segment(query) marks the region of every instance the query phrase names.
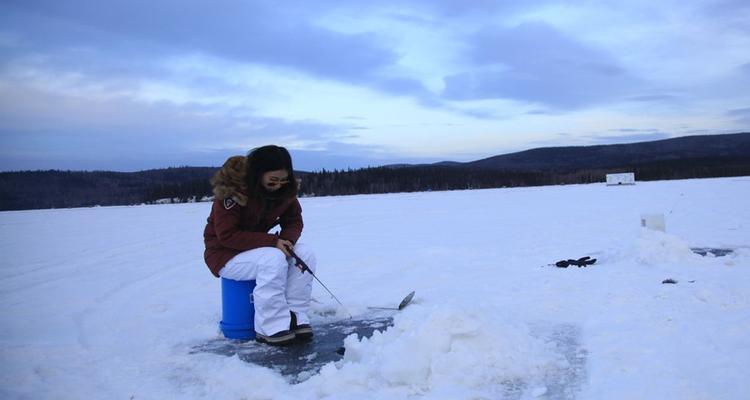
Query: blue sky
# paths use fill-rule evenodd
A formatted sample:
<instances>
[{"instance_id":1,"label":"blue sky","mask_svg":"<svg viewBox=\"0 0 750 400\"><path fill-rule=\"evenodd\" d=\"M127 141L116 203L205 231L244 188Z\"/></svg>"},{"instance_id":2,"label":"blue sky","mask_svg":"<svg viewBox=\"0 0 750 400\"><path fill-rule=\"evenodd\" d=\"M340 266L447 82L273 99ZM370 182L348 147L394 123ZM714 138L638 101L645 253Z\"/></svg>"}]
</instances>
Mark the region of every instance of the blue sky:
<instances>
[{"instance_id":1,"label":"blue sky","mask_svg":"<svg viewBox=\"0 0 750 400\"><path fill-rule=\"evenodd\" d=\"M0 170L37 169L96 169L128 171L181 165L218 166L228 157L271 142L291 149L297 169L316 170L407 162L467 161L535 147L619 143L701 134L733 133L750 130L750 1L577 1L391 0L360 2L339 0L235 1L81 0L61 1L5 0L0 6Z\"/></svg>"}]
</instances>

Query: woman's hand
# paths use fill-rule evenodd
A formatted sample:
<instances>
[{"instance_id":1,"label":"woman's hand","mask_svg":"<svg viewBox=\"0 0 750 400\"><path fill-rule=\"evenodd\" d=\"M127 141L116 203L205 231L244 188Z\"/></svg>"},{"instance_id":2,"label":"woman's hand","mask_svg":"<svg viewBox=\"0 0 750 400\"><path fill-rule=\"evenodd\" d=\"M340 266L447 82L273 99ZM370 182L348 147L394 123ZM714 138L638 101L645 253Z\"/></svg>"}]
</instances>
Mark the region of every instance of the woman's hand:
<instances>
[{"instance_id":1,"label":"woman's hand","mask_svg":"<svg viewBox=\"0 0 750 400\"><path fill-rule=\"evenodd\" d=\"M288 251L293 248L294 244L290 241L282 239L278 239L276 243L275 247L282 251L287 257L292 257L290 252Z\"/></svg>"}]
</instances>

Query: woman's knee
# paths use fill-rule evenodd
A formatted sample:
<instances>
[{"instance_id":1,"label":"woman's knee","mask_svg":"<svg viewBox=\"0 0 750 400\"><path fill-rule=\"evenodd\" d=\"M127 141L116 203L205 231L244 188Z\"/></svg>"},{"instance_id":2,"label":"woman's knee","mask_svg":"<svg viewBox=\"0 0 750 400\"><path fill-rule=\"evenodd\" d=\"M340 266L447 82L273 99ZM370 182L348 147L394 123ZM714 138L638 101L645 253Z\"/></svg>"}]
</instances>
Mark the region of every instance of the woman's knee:
<instances>
[{"instance_id":1,"label":"woman's knee","mask_svg":"<svg viewBox=\"0 0 750 400\"><path fill-rule=\"evenodd\" d=\"M287 271L287 260L285 255L281 250L274 248L266 248L263 256L257 260L258 270L258 279L267 282L276 281L280 282L286 279Z\"/></svg>"},{"instance_id":2,"label":"woman's knee","mask_svg":"<svg viewBox=\"0 0 750 400\"><path fill-rule=\"evenodd\" d=\"M279 249L275 248L266 248L262 256L258 259L258 263L260 266L271 267L279 267L283 266L287 264L287 258L285 254Z\"/></svg>"}]
</instances>

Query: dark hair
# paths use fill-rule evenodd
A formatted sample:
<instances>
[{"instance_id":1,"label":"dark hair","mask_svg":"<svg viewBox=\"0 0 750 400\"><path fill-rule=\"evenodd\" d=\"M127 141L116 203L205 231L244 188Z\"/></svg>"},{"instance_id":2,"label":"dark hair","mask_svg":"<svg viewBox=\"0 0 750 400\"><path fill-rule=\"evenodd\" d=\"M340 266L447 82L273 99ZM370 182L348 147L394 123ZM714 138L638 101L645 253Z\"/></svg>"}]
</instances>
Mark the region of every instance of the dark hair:
<instances>
[{"instance_id":1,"label":"dark hair","mask_svg":"<svg viewBox=\"0 0 750 400\"><path fill-rule=\"evenodd\" d=\"M268 145L253 149L248 154L246 158L246 181L250 196L258 198L267 197L273 197L288 198L296 196L297 192L297 183L294 174L291 156L287 150L283 147L272 145ZM283 186L270 196L262 185L262 177L264 173L277 170L287 170L289 183Z\"/></svg>"}]
</instances>

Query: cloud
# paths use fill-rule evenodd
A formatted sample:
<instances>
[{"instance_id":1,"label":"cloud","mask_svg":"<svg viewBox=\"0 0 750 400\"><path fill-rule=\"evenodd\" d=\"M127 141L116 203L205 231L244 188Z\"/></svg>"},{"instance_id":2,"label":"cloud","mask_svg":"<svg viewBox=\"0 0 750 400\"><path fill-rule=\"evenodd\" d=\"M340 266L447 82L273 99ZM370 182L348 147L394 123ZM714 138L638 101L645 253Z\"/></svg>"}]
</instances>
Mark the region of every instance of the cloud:
<instances>
[{"instance_id":1,"label":"cloud","mask_svg":"<svg viewBox=\"0 0 750 400\"><path fill-rule=\"evenodd\" d=\"M108 4L106 8L94 1L77 0L70 2L45 2L41 1L13 2L0 5L0 24L20 38L17 44L0 49L8 65L29 64L62 74L77 74L89 81L106 80L110 83L120 79L125 85L144 80L160 81L193 89L210 90L224 94L242 92L242 88L215 76L192 76L184 71L175 71L168 65L176 60L212 60L213 64L226 64L236 66L264 66L278 73L289 75L302 73L316 79L330 80L372 89L394 96L413 98L421 106L463 115L487 117L487 112L465 110L452 107L417 79L399 76L395 65L399 56L373 33L342 33L317 25L310 9L323 13L341 5L334 1L322 4L320 9L299 4L300 10L292 10L294 2L283 5L262 1L250 2L223 1L213 4L187 1L178 9L169 3L136 1Z\"/></svg>"},{"instance_id":2,"label":"cloud","mask_svg":"<svg viewBox=\"0 0 750 400\"><path fill-rule=\"evenodd\" d=\"M333 169L360 168L387 164L389 157L382 155L390 153L389 149L378 145L364 145L340 142L338 141L330 141L323 144L321 150L314 151L299 149L290 151L293 157L295 168L299 170L311 171L323 169Z\"/></svg>"},{"instance_id":3,"label":"cloud","mask_svg":"<svg viewBox=\"0 0 750 400\"><path fill-rule=\"evenodd\" d=\"M674 95L670 94L663 94L658 93L654 94L646 94L631 96L626 99L634 102L642 102L646 103L651 102L668 102L678 100L679 96Z\"/></svg>"},{"instance_id":4,"label":"cloud","mask_svg":"<svg viewBox=\"0 0 750 400\"><path fill-rule=\"evenodd\" d=\"M392 51L380 44L374 35L363 33L348 34L333 31L314 24L301 13L290 12L271 2L216 1L212 2L185 1L179 3L138 0L103 3L89 0L54 2L29 0L7 3L1 10L9 15L4 18L4 25L20 33L28 45L38 48L55 49L87 48L113 59L126 59L130 52L149 53L153 56L198 52L237 61L293 68L313 75L352 82L361 82L373 76L378 70L393 63L397 56Z\"/></svg>"},{"instance_id":5,"label":"cloud","mask_svg":"<svg viewBox=\"0 0 750 400\"><path fill-rule=\"evenodd\" d=\"M446 77L443 95L450 100L507 99L539 104L558 109L573 109L618 100L631 93L639 81L621 67L613 56L603 50L584 44L569 37L547 24L539 22L521 24L511 28L490 27L479 31L470 42L469 59L473 61L473 70Z\"/></svg>"},{"instance_id":6,"label":"cloud","mask_svg":"<svg viewBox=\"0 0 750 400\"><path fill-rule=\"evenodd\" d=\"M713 21L718 24L724 29L730 29L746 33L750 33L750 4L745 0L721 0L717 1L709 2L700 9L701 14L706 15L708 21Z\"/></svg>"},{"instance_id":7,"label":"cloud","mask_svg":"<svg viewBox=\"0 0 750 400\"><path fill-rule=\"evenodd\" d=\"M738 123L744 125L744 129L750 129L750 107L744 108L729 110L726 114L733 119Z\"/></svg>"},{"instance_id":8,"label":"cloud","mask_svg":"<svg viewBox=\"0 0 750 400\"><path fill-rule=\"evenodd\" d=\"M8 0L0 3L0 163L38 161L46 166L90 165L120 169L197 163L219 165L226 154L241 153L259 144L280 143L301 154L300 160L363 165L394 158L398 149L445 159L458 138L467 143L461 154L512 145L524 147L563 129L571 134L565 143L587 144L592 125L653 126L660 130L607 130L613 126L601 126L602 139L639 140L658 138L659 131L684 132L691 129L724 130L747 123L745 83L750 82L750 60L746 56L749 3L733 0L679 3L572 3L553 0L386 0L374 2L237 0L197 1ZM423 149L426 131L435 134L429 150ZM500 139L487 132L525 132Z\"/></svg>"},{"instance_id":9,"label":"cloud","mask_svg":"<svg viewBox=\"0 0 750 400\"><path fill-rule=\"evenodd\" d=\"M394 94L414 96L417 97L423 97L427 98L431 96L431 92L418 80L406 78L392 78L388 79L381 79L376 82L376 86L383 90Z\"/></svg>"},{"instance_id":10,"label":"cloud","mask_svg":"<svg viewBox=\"0 0 750 400\"><path fill-rule=\"evenodd\" d=\"M367 87L392 95L414 98L421 106L476 118L493 118L493 114L485 110L468 110L451 106L417 79L398 76L398 60L401 56L393 45L375 33L345 33L325 27L318 20L342 9L366 14L398 9L405 16L411 15L437 23L441 20L471 19L498 12L507 13L515 12L547 1L474 2L413 0L405 3L393 0L375 4L357 5L338 0L323 0L311 8L307 2L294 0L287 2L221 0L210 3L186 0L177 7L172 3L141 0L108 3L106 7L94 0L76 0L61 2L31 0L7 2L0 6L0 20L6 29L20 35L23 46L4 50L9 55L21 56L36 53L44 54L44 62L62 71L79 71L91 79L103 77L174 79L163 67L164 59L189 54L198 54L239 63L262 65L274 68L287 68L316 77Z\"/></svg>"},{"instance_id":11,"label":"cloud","mask_svg":"<svg viewBox=\"0 0 750 400\"><path fill-rule=\"evenodd\" d=\"M319 148L324 151L332 143L353 139L349 125L335 125L312 121L292 121L253 115L251 110L233 109L195 104L178 105L163 102L147 103L133 101L126 98L92 98L48 92L20 84L0 89L0 141L0 169L39 168L70 169L102 169L133 170L182 165L220 165L228 155L243 154L251 148L270 143L274 143L292 148Z\"/></svg>"},{"instance_id":12,"label":"cloud","mask_svg":"<svg viewBox=\"0 0 750 400\"><path fill-rule=\"evenodd\" d=\"M412 1L406 2L410 6L417 7L421 10L425 10L442 19L460 19L481 17L485 17L489 15L507 15L531 9L552 2L549 0L507 0L503 1L491 0L474 0L470 1L462 0L410 0ZM403 7L405 1L394 0L390 2Z\"/></svg>"}]
</instances>

